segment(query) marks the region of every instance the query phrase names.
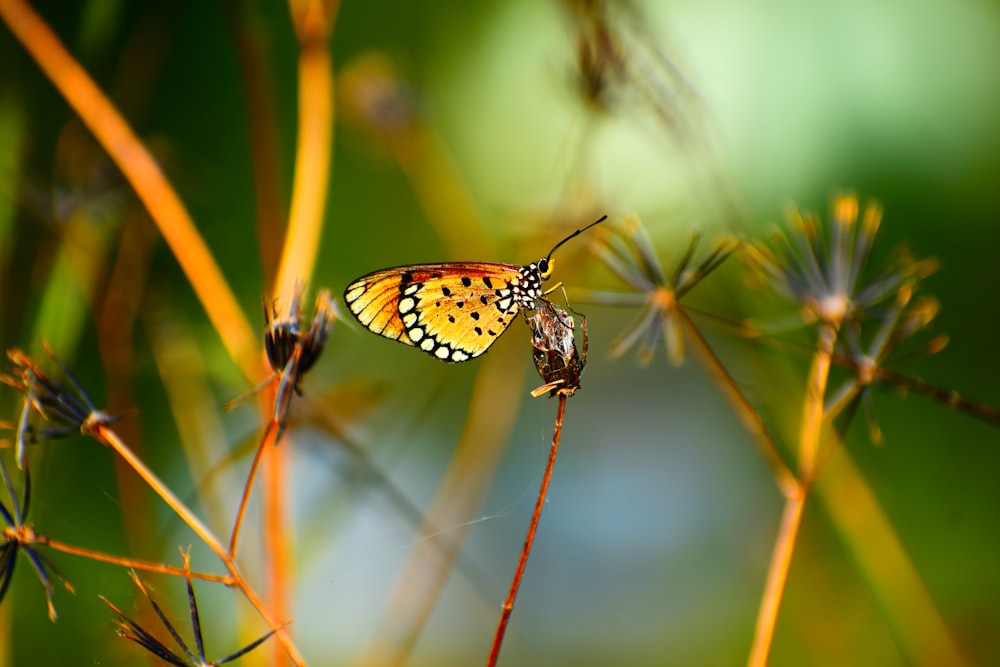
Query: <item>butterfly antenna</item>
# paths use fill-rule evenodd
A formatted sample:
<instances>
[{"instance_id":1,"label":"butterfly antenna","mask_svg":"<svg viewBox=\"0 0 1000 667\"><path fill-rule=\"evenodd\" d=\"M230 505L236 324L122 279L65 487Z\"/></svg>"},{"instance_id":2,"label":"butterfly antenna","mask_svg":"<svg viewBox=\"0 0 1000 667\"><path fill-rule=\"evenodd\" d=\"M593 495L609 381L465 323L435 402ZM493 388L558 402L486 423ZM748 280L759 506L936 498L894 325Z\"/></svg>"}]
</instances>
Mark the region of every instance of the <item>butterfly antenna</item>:
<instances>
[{"instance_id":1,"label":"butterfly antenna","mask_svg":"<svg viewBox=\"0 0 1000 667\"><path fill-rule=\"evenodd\" d=\"M563 239L554 246L546 256L546 259L551 259L551 257L557 249L568 241L594 226L606 220L608 216L606 214L594 222L576 231Z\"/></svg>"}]
</instances>

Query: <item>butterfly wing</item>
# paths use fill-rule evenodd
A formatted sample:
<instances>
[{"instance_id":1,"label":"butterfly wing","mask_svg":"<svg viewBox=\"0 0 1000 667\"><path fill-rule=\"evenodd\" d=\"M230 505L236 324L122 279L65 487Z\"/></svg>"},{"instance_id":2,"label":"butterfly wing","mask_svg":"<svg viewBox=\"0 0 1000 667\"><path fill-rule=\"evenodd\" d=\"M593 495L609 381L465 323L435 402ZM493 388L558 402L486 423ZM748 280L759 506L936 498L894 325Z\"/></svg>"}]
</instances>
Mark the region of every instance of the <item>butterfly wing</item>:
<instances>
[{"instance_id":1,"label":"butterfly wing","mask_svg":"<svg viewBox=\"0 0 1000 667\"><path fill-rule=\"evenodd\" d=\"M481 355L507 328L530 293L532 299L537 293L540 282L536 267L494 263L456 262L398 267L378 271L359 278L345 289L345 301L353 314L369 331L418 348L442 361L459 362Z\"/></svg>"}]
</instances>

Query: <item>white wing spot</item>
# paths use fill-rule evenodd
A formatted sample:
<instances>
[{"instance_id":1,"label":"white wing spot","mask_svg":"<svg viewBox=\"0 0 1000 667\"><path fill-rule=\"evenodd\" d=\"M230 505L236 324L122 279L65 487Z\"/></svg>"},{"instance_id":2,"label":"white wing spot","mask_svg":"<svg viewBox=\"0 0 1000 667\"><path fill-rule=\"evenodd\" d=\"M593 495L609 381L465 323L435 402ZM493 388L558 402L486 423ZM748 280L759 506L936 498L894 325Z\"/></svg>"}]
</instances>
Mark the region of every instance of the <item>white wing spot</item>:
<instances>
[{"instance_id":1,"label":"white wing spot","mask_svg":"<svg viewBox=\"0 0 1000 667\"><path fill-rule=\"evenodd\" d=\"M470 358L466 353L459 350L455 350L452 354L452 360L458 362L464 361Z\"/></svg>"},{"instance_id":2,"label":"white wing spot","mask_svg":"<svg viewBox=\"0 0 1000 667\"><path fill-rule=\"evenodd\" d=\"M427 338L422 341L420 345L420 349L429 352L434 349L435 345L435 340L431 338Z\"/></svg>"},{"instance_id":3,"label":"white wing spot","mask_svg":"<svg viewBox=\"0 0 1000 667\"><path fill-rule=\"evenodd\" d=\"M407 330L407 334L411 341L418 342L422 339L424 335L424 330L418 327Z\"/></svg>"},{"instance_id":4,"label":"white wing spot","mask_svg":"<svg viewBox=\"0 0 1000 667\"><path fill-rule=\"evenodd\" d=\"M404 291L404 296L410 296L414 294L420 288L420 284L418 283L410 286Z\"/></svg>"},{"instance_id":5,"label":"white wing spot","mask_svg":"<svg viewBox=\"0 0 1000 667\"><path fill-rule=\"evenodd\" d=\"M415 323L418 318L417 313L410 312L403 316L402 321L406 327L411 327Z\"/></svg>"},{"instance_id":6,"label":"white wing spot","mask_svg":"<svg viewBox=\"0 0 1000 667\"><path fill-rule=\"evenodd\" d=\"M398 309L401 314L406 314L413 310L416 304L415 300L410 297L405 297L399 301Z\"/></svg>"},{"instance_id":7,"label":"white wing spot","mask_svg":"<svg viewBox=\"0 0 1000 667\"><path fill-rule=\"evenodd\" d=\"M345 298L347 302L352 303L362 296L366 290L365 285L359 285L353 289L348 292Z\"/></svg>"},{"instance_id":8,"label":"white wing spot","mask_svg":"<svg viewBox=\"0 0 1000 667\"><path fill-rule=\"evenodd\" d=\"M497 304L501 311L506 311L510 308L512 301L511 297L508 296L498 301Z\"/></svg>"},{"instance_id":9,"label":"white wing spot","mask_svg":"<svg viewBox=\"0 0 1000 667\"><path fill-rule=\"evenodd\" d=\"M443 345L434 350L434 355L438 358L443 360L449 358L449 348Z\"/></svg>"}]
</instances>

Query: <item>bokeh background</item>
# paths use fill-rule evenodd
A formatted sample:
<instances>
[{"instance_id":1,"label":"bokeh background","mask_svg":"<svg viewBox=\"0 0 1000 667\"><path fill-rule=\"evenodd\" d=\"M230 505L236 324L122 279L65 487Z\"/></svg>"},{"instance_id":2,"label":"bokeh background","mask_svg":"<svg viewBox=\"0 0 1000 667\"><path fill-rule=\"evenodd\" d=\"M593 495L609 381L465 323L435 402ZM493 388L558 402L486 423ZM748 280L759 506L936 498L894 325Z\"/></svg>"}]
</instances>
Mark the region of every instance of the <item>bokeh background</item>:
<instances>
[{"instance_id":1,"label":"bokeh background","mask_svg":"<svg viewBox=\"0 0 1000 667\"><path fill-rule=\"evenodd\" d=\"M577 56L581 7L573 3L500 0L480 3L343 2L330 43L338 81L334 158L319 266L310 284L339 294L359 274L397 264L463 259L523 263L539 258L561 236L607 212L613 225L632 213L642 218L667 268L680 257L693 231L764 239L792 203L825 216L829 195L848 189L886 208L875 261L902 245L942 266L920 289L942 303L933 331L951 339L946 350L904 367L907 373L991 405L1000 405L1000 282L996 277L1000 228L1000 8L984 0L609 3L607 15L648 80L595 101L583 95ZM652 364L608 356L608 344L635 313L574 302L588 316L590 356L581 391L569 400L561 453L501 660L506 665L730 665L745 663L782 502L769 469L723 397L692 358L675 368L661 343ZM410 665L482 664L531 511L552 433L556 401L527 395L538 384L520 322L481 360L450 367L338 320L322 358L302 385L313 410L336 417L339 435L306 410L295 418L283 446L293 448L294 634L312 665L357 664L373 647L395 641L393 592L423 585L406 563L428 542L416 529L455 460L475 391L502 416L498 430L466 436L503 443L466 523L437 526L442 535L468 530L460 558L412 651ZM114 168L9 32L0 29L0 343L37 352L46 339L99 404L136 408L120 427L155 469L224 535L259 431L251 406L224 413L221 405L246 389L173 258ZM244 308L256 320L278 248L258 233L247 85L263 83L279 139L269 163L287 211L296 133L296 43L284 3L101 2L33 3L160 159ZM883 444L874 446L860 417L838 456L853 462L887 517L966 665L1000 664L1000 484L1000 429L919 396L889 388L874 395ZM858 559L859 543L879 536L845 532L828 508L853 498L831 492L808 505L772 648L772 665L920 665L922 648L899 630L906 592L887 590ZM110 451L79 437L38 451L31 522L43 533L89 547L177 562L176 547L195 541L147 492L123 489ZM52 557L77 592L56 591L59 622L49 623L39 585L24 562L0 611L0 665L143 664L139 649L117 638L99 593L131 612L137 598L123 569L57 554ZM794 438L809 355L708 326L705 334L782 443ZM792 315L792 304L762 304L737 256L697 289L698 305L731 321ZM199 584L209 652L221 657L263 630L235 592ZM569 289L623 287L588 254L583 236L560 250L557 276ZM156 578L158 594L185 625L181 582ZM107 301L112 270L141 285L129 303ZM251 578L266 547L253 531L244 544ZM250 69L241 49L248 38L264 45L265 61ZM5 387L0 395L3 419L14 418L20 398ZM108 397L109 376L125 375L129 394ZM211 556L194 544L199 568L213 569ZM472 256L488 237L494 256Z\"/></svg>"}]
</instances>

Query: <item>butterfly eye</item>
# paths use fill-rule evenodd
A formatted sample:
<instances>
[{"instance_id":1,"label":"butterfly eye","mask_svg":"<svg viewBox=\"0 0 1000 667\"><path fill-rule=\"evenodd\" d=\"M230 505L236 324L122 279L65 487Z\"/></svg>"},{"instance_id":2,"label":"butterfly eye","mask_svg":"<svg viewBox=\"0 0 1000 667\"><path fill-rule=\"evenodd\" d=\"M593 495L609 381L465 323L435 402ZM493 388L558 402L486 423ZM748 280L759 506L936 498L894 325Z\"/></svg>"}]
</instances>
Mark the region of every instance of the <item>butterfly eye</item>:
<instances>
[{"instance_id":1,"label":"butterfly eye","mask_svg":"<svg viewBox=\"0 0 1000 667\"><path fill-rule=\"evenodd\" d=\"M547 279L550 275L553 267L552 264L548 258L541 258L537 263L537 267L540 275L543 280Z\"/></svg>"}]
</instances>

